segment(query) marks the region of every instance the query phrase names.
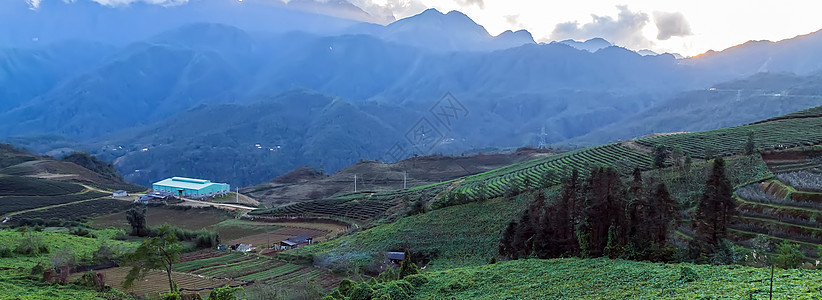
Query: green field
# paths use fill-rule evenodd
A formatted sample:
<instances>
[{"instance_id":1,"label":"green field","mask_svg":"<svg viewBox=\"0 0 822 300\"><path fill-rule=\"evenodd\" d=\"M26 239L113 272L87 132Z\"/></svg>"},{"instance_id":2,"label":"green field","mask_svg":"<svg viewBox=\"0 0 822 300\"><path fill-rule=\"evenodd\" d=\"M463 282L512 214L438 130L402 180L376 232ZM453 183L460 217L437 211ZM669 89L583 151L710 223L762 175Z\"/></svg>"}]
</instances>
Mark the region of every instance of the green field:
<instances>
[{"instance_id":1,"label":"green field","mask_svg":"<svg viewBox=\"0 0 822 300\"><path fill-rule=\"evenodd\" d=\"M509 202L501 198L482 202L450 207L404 218L392 223L378 226L361 232L311 246L304 247L286 252L283 257L292 257L296 259L311 260L319 258L334 263L342 263L341 260L366 261L374 255L386 251L401 251L405 249L413 252L431 255L432 261L427 268L444 269L451 267L484 264L489 259L495 256L502 229L528 202L523 196Z\"/></svg>"},{"instance_id":2,"label":"green field","mask_svg":"<svg viewBox=\"0 0 822 300\"><path fill-rule=\"evenodd\" d=\"M424 274L430 281L420 287L416 295L419 299L768 299L770 269L735 266L721 266L684 264L665 264L603 259L585 259L569 258L546 260L530 259L505 262L477 267L460 268ZM820 299L822 295L822 272L796 269L792 270L777 269L775 273L773 299ZM682 273L684 268L689 268L697 275L692 282L684 279Z\"/></svg>"},{"instance_id":3,"label":"green field","mask_svg":"<svg viewBox=\"0 0 822 300\"><path fill-rule=\"evenodd\" d=\"M638 139L637 143L650 147L661 145L668 147L681 146L684 152L696 158L704 158L707 149L712 149L715 156L728 156L742 153L750 132L754 132L754 141L757 149L768 150L774 150L819 144L822 140L822 130L818 130L822 125L822 118L793 118L783 119L767 122L713 130L701 132L664 135Z\"/></svg>"},{"instance_id":4,"label":"green field","mask_svg":"<svg viewBox=\"0 0 822 300\"><path fill-rule=\"evenodd\" d=\"M103 299L123 294L116 292L102 294L89 287L70 285L64 286L40 282L29 278L29 270L38 263L50 265L52 254L66 249L74 253L78 259L90 259L92 254L104 242L115 249L125 251L137 246L133 243L109 240L117 234L116 230L96 231L98 238L90 238L58 233L38 232L32 233L32 238L40 240L50 248L49 253L37 255L22 255L14 253L11 257L0 257L0 299ZM22 237L22 233L8 230L0 230L0 246L5 247L13 247L20 243Z\"/></svg>"}]
</instances>

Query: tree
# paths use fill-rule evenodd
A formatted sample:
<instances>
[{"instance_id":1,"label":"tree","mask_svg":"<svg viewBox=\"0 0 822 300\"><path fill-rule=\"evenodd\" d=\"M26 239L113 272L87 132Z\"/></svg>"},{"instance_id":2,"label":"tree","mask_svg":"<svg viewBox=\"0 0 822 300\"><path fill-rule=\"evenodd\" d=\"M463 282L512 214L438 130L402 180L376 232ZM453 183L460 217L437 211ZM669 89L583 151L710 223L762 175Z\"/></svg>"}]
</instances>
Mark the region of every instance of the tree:
<instances>
[{"instance_id":1,"label":"tree","mask_svg":"<svg viewBox=\"0 0 822 300\"><path fill-rule=\"evenodd\" d=\"M694 221L696 222L695 226L700 239L709 247L716 247L721 239L726 238L727 232L727 226L730 216L735 212L736 204L732 196L732 187L728 179L725 174L725 161L721 158L716 158L704 192L702 197L698 205L696 215ZM710 250L703 252L710 252Z\"/></svg>"},{"instance_id":2,"label":"tree","mask_svg":"<svg viewBox=\"0 0 822 300\"><path fill-rule=\"evenodd\" d=\"M654 164L655 168L659 168L660 169L665 167L665 159L666 161L668 155L667 150L663 145L656 145L653 150Z\"/></svg>"},{"instance_id":3,"label":"tree","mask_svg":"<svg viewBox=\"0 0 822 300\"><path fill-rule=\"evenodd\" d=\"M683 160L685 155L683 150L681 146L679 145L675 145L671 153L671 158L675 166L679 167L683 167Z\"/></svg>"},{"instance_id":4,"label":"tree","mask_svg":"<svg viewBox=\"0 0 822 300\"><path fill-rule=\"evenodd\" d=\"M692 164L692 158L689 153L685 155L684 164L684 170L689 173L690 173L691 168Z\"/></svg>"},{"instance_id":5,"label":"tree","mask_svg":"<svg viewBox=\"0 0 822 300\"><path fill-rule=\"evenodd\" d=\"M128 222L132 229L130 234L133 236L144 236L148 235L148 231L146 227L146 220L145 218L146 210L144 206L141 210L137 208L133 208L129 209L126 213L126 218Z\"/></svg>"},{"instance_id":6,"label":"tree","mask_svg":"<svg viewBox=\"0 0 822 300\"><path fill-rule=\"evenodd\" d=\"M749 131L746 144L744 150L744 154L747 155L752 155L756 152L754 137L754 133L753 131Z\"/></svg>"},{"instance_id":7,"label":"tree","mask_svg":"<svg viewBox=\"0 0 822 300\"><path fill-rule=\"evenodd\" d=\"M133 285L134 281L145 277L149 270L156 269L165 270L168 276L170 292L177 292L172 277L172 268L173 264L179 262L181 253L183 249L172 229L169 225L165 224L158 228L155 237L149 237L126 258L126 262L134 265L127 275L123 283L124 288L128 289Z\"/></svg>"},{"instance_id":8,"label":"tree","mask_svg":"<svg viewBox=\"0 0 822 300\"><path fill-rule=\"evenodd\" d=\"M704 156L705 160L709 160L713 159L716 154L716 152L713 147L709 144L705 146L704 151Z\"/></svg>"}]
</instances>

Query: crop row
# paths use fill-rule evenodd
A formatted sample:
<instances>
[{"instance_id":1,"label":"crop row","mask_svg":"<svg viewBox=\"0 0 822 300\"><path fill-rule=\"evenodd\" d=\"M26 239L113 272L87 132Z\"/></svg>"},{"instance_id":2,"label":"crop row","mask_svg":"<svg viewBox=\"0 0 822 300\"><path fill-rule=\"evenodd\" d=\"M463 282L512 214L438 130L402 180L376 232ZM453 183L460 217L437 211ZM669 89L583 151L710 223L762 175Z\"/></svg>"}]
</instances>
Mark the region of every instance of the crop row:
<instances>
[{"instance_id":1,"label":"crop row","mask_svg":"<svg viewBox=\"0 0 822 300\"><path fill-rule=\"evenodd\" d=\"M661 145L671 148L678 145L682 147L683 151L693 157L706 158L706 152L713 152L712 155L719 156L733 155L742 153L748 140L749 133L753 132L755 148L769 150L790 148L802 146L808 146L822 143L822 130L818 130L822 125L822 118L806 118L784 119L767 122L701 132L664 135L638 139L637 143L650 147Z\"/></svg>"},{"instance_id":2,"label":"crop row","mask_svg":"<svg viewBox=\"0 0 822 300\"><path fill-rule=\"evenodd\" d=\"M126 201L113 199L103 198L98 199L44 209L31 211L15 215L15 219L27 219L38 218L46 220L66 219L77 220L84 218L91 218L121 211L128 209L132 204Z\"/></svg>"},{"instance_id":3,"label":"crop row","mask_svg":"<svg viewBox=\"0 0 822 300\"><path fill-rule=\"evenodd\" d=\"M175 271L184 272L189 272L203 268L216 265L220 265L246 259L246 256L240 253L232 252L227 254L218 256L182 262L175 265L174 268Z\"/></svg>"},{"instance_id":4,"label":"crop row","mask_svg":"<svg viewBox=\"0 0 822 300\"><path fill-rule=\"evenodd\" d=\"M324 215L352 219L360 221L369 220L382 214L391 207L395 205L393 201L384 201L372 199L354 200L332 199L325 199L321 200L315 200L296 203L289 205L254 213L257 214L289 215L300 214L309 214Z\"/></svg>"},{"instance_id":5,"label":"crop row","mask_svg":"<svg viewBox=\"0 0 822 300\"><path fill-rule=\"evenodd\" d=\"M239 277L235 278L240 280L249 281L253 280L262 281L267 279L272 278L295 271L303 267L301 266L287 263L280 266L274 268L259 272Z\"/></svg>"},{"instance_id":6,"label":"crop row","mask_svg":"<svg viewBox=\"0 0 822 300\"><path fill-rule=\"evenodd\" d=\"M66 195L52 196L10 196L0 197L0 215L13 212L60 204L64 204L83 200L87 200L107 196L107 194L92 191L83 193Z\"/></svg>"},{"instance_id":7,"label":"crop row","mask_svg":"<svg viewBox=\"0 0 822 300\"><path fill-rule=\"evenodd\" d=\"M73 194L78 193L84 190L82 186L75 184L50 180L19 176L0 176L0 196L53 196Z\"/></svg>"},{"instance_id":8,"label":"crop row","mask_svg":"<svg viewBox=\"0 0 822 300\"><path fill-rule=\"evenodd\" d=\"M652 160L649 156L632 151L618 144L607 144L543 158L467 177L458 191L466 194L471 198L479 197L480 191L484 189L486 197L490 198L502 196L507 190L512 189L522 190L534 187L538 185L554 185L559 183L563 177L567 176L575 169L584 174L596 166L609 166L614 167L624 174L628 174L635 167L646 170L651 168Z\"/></svg>"}]
</instances>

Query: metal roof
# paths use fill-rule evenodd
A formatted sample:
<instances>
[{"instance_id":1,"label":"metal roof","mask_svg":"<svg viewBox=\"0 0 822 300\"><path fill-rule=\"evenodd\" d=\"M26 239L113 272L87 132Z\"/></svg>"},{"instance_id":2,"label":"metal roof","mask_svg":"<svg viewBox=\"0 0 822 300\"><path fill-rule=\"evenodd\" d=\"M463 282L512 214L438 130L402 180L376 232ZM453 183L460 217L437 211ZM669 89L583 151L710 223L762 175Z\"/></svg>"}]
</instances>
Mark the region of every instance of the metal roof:
<instances>
[{"instance_id":1,"label":"metal roof","mask_svg":"<svg viewBox=\"0 0 822 300\"><path fill-rule=\"evenodd\" d=\"M208 180L196 179L180 177L173 177L157 182L155 182L154 185L166 186L184 189L190 189L197 190L213 185L222 185L222 183L213 183Z\"/></svg>"},{"instance_id":2,"label":"metal roof","mask_svg":"<svg viewBox=\"0 0 822 300\"><path fill-rule=\"evenodd\" d=\"M386 255L388 259L395 260L404 260L405 258L405 253L403 252L386 252Z\"/></svg>"}]
</instances>

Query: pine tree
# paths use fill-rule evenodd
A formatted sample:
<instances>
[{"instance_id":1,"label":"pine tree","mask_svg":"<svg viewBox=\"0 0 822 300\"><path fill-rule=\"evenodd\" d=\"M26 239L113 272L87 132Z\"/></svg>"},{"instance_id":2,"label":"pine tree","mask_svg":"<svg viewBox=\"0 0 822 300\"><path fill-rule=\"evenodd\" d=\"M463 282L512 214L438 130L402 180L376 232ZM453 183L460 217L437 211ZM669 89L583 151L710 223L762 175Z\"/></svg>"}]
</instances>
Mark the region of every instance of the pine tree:
<instances>
[{"instance_id":1,"label":"pine tree","mask_svg":"<svg viewBox=\"0 0 822 300\"><path fill-rule=\"evenodd\" d=\"M666 161L668 155L667 150L663 145L656 145L653 151L654 163L655 168L656 168L660 169L665 167L665 159Z\"/></svg>"},{"instance_id":2,"label":"pine tree","mask_svg":"<svg viewBox=\"0 0 822 300\"><path fill-rule=\"evenodd\" d=\"M744 154L747 155L752 155L754 154L756 150L754 138L754 133L753 131L749 131L746 144L744 150Z\"/></svg>"},{"instance_id":3,"label":"pine tree","mask_svg":"<svg viewBox=\"0 0 822 300\"><path fill-rule=\"evenodd\" d=\"M735 212L736 204L732 197L732 187L725 174L725 161L721 158L717 158L714 163L711 174L708 180L703 196L699 202L695 219L698 236L707 246L715 248L722 239L726 238L727 234L727 226L730 216ZM708 250L702 252L710 252L709 248Z\"/></svg>"}]
</instances>

